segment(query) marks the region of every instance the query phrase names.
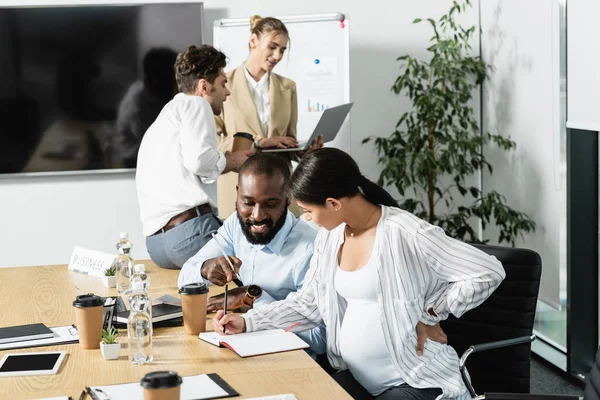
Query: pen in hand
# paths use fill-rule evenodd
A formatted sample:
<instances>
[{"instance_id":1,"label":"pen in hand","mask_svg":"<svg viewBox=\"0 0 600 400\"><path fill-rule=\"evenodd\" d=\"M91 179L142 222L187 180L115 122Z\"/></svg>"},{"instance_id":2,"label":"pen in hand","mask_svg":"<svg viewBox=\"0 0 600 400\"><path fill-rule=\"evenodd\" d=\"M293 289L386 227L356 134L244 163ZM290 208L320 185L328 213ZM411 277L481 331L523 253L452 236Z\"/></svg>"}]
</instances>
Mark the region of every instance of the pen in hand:
<instances>
[{"instance_id":1,"label":"pen in hand","mask_svg":"<svg viewBox=\"0 0 600 400\"><path fill-rule=\"evenodd\" d=\"M234 277L233 281L238 287L242 287L244 285L243 284L231 261L231 260L217 239L217 235L214 231L212 234L214 240L222 254L225 258L231 269L235 277Z\"/></svg>"},{"instance_id":2,"label":"pen in hand","mask_svg":"<svg viewBox=\"0 0 600 400\"><path fill-rule=\"evenodd\" d=\"M226 283L225 287L224 298L224 312L223 316L227 315L227 302L228 290L228 286ZM227 332L226 331L226 324L224 324L223 327L223 333Z\"/></svg>"}]
</instances>

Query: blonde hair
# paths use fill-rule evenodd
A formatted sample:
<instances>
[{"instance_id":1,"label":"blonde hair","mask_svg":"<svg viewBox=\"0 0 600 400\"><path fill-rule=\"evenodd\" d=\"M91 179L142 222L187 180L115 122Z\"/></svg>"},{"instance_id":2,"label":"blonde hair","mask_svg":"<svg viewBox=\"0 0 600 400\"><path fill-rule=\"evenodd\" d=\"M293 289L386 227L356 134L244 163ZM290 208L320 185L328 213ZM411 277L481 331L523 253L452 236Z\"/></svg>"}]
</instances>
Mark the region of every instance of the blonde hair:
<instances>
[{"instance_id":1,"label":"blonde hair","mask_svg":"<svg viewBox=\"0 0 600 400\"><path fill-rule=\"evenodd\" d=\"M289 37L288 31L286 27L281 20L273 17L267 17L263 18L258 15L254 15L250 17L250 30L251 34L256 34L260 38L263 34L273 32L282 33Z\"/></svg>"}]
</instances>

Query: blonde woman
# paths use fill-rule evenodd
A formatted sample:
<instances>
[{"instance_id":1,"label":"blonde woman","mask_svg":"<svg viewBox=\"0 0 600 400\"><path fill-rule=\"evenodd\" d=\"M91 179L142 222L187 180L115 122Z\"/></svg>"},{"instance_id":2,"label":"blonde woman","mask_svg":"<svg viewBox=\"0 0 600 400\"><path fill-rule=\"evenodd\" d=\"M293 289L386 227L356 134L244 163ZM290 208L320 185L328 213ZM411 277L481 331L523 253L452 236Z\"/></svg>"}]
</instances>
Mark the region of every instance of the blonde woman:
<instances>
[{"instance_id":1,"label":"blonde woman","mask_svg":"<svg viewBox=\"0 0 600 400\"><path fill-rule=\"evenodd\" d=\"M249 56L244 63L227 74L227 86L231 93L220 115L216 116L217 132L219 136L219 150L230 151L232 147L233 135L239 132L251 133L254 139L254 146L258 148L284 148L296 146L297 105L296 85L293 81L271 71L283 59L289 44L289 34L287 28L279 19L271 17L262 18L255 15L250 21ZM218 185L218 194L219 214L223 219L235 212L237 174L230 173L220 177ZM295 157L295 153L282 153L290 161ZM322 143L316 140L312 147L322 147Z\"/></svg>"}]
</instances>

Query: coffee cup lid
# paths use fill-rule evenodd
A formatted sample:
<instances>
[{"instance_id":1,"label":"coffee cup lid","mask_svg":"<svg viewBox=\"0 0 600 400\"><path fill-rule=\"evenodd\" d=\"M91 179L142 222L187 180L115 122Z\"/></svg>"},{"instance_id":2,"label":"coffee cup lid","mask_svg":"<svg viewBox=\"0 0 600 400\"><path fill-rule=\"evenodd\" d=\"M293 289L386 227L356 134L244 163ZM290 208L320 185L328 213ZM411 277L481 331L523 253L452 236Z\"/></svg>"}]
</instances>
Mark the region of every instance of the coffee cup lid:
<instances>
[{"instance_id":1,"label":"coffee cup lid","mask_svg":"<svg viewBox=\"0 0 600 400\"><path fill-rule=\"evenodd\" d=\"M83 308L100 306L104 305L101 297L96 295L90 294L84 294L82 295L78 295L73 302L73 307Z\"/></svg>"},{"instance_id":2,"label":"coffee cup lid","mask_svg":"<svg viewBox=\"0 0 600 400\"><path fill-rule=\"evenodd\" d=\"M176 372L172 371L154 371L146 374L141 381L141 386L148 389L162 389L175 387L180 386L182 382L182 378Z\"/></svg>"},{"instance_id":3,"label":"coffee cup lid","mask_svg":"<svg viewBox=\"0 0 600 400\"><path fill-rule=\"evenodd\" d=\"M252 134L245 132L238 132L232 136L237 137L242 137L253 141L254 140L254 136Z\"/></svg>"},{"instance_id":4,"label":"coffee cup lid","mask_svg":"<svg viewBox=\"0 0 600 400\"><path fill-rule=\"evenodd\" d=\"M197 283L193 283L182 286L179 290L179 293L182 294L188 295L203 294L208 293L208 286L203 282L199 282Z\"/></svg>"}]
</instances>

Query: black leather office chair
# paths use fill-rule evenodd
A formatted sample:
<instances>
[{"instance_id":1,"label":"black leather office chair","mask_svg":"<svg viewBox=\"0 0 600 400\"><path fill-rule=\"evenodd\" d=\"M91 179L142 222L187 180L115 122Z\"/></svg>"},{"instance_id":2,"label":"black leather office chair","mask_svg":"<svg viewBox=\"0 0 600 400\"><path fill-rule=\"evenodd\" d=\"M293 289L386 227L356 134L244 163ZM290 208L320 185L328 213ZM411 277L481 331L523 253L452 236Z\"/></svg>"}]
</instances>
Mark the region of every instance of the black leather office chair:
<instances>
[{"instance_id":1,"label":"black leather office chair","mask_svg":"<svg viewBox=\"0 0 600 400\"><path fill-rule=\"evenodd\" d=\"M600 348L599 346L595 357L595 361L589 374L588 375L588 380L584 392L584 400L600 400Z\"/></svg>"},{"instance_id":2,"label":"black leather office chair","mask_svg":"<svg viewBox=\"0 0 600 400\"><path fill-rule=\"evenodd\" d=\"M480 306L466 313L459 319L452 317L440 324L448 337L448 344L454 347L459 355L463 354L474 344L476 351L470 350L468 368L472 386L480 393L498 392L507 393L530 393L530 380L531 346L533 327L542 267L541 257L533 250L486 245L474 245L479 249L497 258L505 268L506 278L492 295ZM486 343L500 341L500 349ZM479 352L485 350L484 355Z\"/></svg>"}]
</instances>

